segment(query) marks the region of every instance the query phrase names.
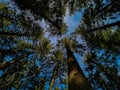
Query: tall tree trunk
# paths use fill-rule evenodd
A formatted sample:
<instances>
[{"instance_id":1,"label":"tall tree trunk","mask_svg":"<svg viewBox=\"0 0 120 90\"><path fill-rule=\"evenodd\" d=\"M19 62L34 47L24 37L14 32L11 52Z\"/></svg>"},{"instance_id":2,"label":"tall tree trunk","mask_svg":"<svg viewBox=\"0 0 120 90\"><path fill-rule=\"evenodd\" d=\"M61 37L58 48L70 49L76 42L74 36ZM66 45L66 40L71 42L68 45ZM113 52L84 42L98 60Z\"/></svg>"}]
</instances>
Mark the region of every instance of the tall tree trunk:
<instances>
[{"instance_id":1,"label":"tall tree trunk","mask_svg":"<svg viewBox=\"0 0 120 90\"><path fill-rule=\"evenodd\" d=\"M67 52L68 64L68 81L69 87L68 85L69 89L70 90L92 90L91 86L84 74L79 66L79 65L76 60L73 54L73 53L67 45L66 48Z\"/></svg>"},{"instance_id":2,"label":"tall tree trunk","mask_svg":"<svg viewBox=\"0 0 120 90\"><path fill-rule=\"evenodd\" d=\"M52 78L50 83L50 87L49 90L52 90L52 88L54 84L55 78Z\"/></svg>"},{"instance_id":3,"label":"tall tree trunk","mask_svg":"<svg viewBox=\"0 0 120 90\"><path fill-rule=\"evenodd\" d=\"M56 77L58 73L58 70L60 65L61 64L57 63L54 68L53 71L52 77L50 82L50 86L49 90L52 90L55 80Z\"/></svg>"}]
</instances>

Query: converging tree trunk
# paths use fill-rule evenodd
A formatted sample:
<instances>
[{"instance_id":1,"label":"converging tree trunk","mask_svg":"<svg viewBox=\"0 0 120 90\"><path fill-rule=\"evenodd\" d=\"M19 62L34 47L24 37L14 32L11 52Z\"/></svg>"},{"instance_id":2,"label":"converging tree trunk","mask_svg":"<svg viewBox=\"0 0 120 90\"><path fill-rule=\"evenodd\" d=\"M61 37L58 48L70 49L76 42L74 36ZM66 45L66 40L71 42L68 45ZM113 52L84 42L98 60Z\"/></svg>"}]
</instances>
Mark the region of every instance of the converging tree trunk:
<instances>
[{"instance_id":1,"label":"converging tree trunk","mask_svg":"<svg viewBox=\"0 0 120 90\"><path fill-rule=\"evenodd\" d=\"M56 64L53 70L52 77L50 82L50 86L49 90L53 90L52 89L54 85L55 80L58 73L59 64L60 63Z\"/></svg>"},{"instance_id":2,"label":"converging tree trunk","mask_svg":"<svg viewBox=\"0 0 120 90\"><path fill-rule=\"evenodd\" d=\"M83 73L76 60L74 56L72 51L70 50L69 46L66 45L67 54L68 62L68 81L69 87L68 85L69 90L92 90L91 86L87 79Z\"/></svg>"}]
</instances>

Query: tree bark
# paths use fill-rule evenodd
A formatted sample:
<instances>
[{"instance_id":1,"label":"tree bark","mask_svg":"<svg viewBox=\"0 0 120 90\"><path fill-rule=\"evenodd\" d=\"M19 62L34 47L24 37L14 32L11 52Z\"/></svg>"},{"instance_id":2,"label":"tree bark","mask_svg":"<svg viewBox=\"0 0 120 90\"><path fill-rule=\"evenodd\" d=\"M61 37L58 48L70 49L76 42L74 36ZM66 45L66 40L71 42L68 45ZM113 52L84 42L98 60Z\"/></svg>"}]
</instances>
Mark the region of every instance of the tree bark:
<instances>
[{"instance_id":1,"label":"tree bark","mask_svg":"<svg viewBox=\"0 0 120 90\"><path fill-rule=\"evenodd\" d=\"M90 84L84 74L79 66L79 65L76 60L76 59L73 54L73 53L67 45L66 47L67 52L68 64L68 85L69 83L68 89L71 90L92 90L92 88Z\"/></svg>"}]
</instances>

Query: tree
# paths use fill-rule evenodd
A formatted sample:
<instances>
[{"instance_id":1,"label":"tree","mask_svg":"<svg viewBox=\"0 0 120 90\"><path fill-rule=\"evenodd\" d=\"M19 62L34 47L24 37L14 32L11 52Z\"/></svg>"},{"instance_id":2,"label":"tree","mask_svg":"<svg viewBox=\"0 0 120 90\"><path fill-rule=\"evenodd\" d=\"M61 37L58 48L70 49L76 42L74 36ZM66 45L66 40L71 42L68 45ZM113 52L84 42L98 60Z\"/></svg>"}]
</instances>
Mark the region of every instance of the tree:
<instances>
[{"instance_id":1,"label":"tree","mask_svg":"<svg viewBox=\"0 0 120 90\"><path fill-rule=\"evenodd\" d=\"M50 31L48 32L50 32L55 35L55 34L60 35L66 33L66 26L63 20L63 16L65 15L66 6L65 8L66 2L67 1L61 0L44 0L46 1L38 0L39 1L35 0L30 1L28 0L23 1L25 0L14 0L16 3L20 8L21 9L26 10L30 10L34 15L37 20L41 19L40 20L43 18L46 22L48 24L49 28L46 29Z\"/></svg>"},{"instance_id":2,"label":"tree","mask_svg":"<svg viewBox=\"0 0 120 90\"><path fill-rule=\"evenodd\" d=\"M88 6L84 11L82 19L82 23L78 28L75 33L79 35L80 34L82 38L83 38L87 45L87 49L84 58L87 65L86 71L87 70L89 74L89 78L95 90L100 88L105 89L118 89L120 88L119 85L120 85L118 81L119 79L119 74L118 76L119 68L117 61L118 60L117 57L119 57L119 45L118 47L119 39L118 41L119 35L118 36L119 31L119 27L120 23L118 17L119 10L118 6L114 6L114 4L119 4L118 0L114 1L110 0L108 3L98 0L96 2L96 0L93 2L88 4ZM112 23L111 21L112 18Z\"/></svg>"},{"instance_id":3,"label":"tree","mask_svg":"<svg viewBox=\"0 0 120 90\"><path fill-rule=\"evenodd\" d=\"M117 43L119 43L118 36L119 38L118 32L119 34L119 30L117 30L114 32L110 31L112 30L110 29L107 31L101 31L101 33L96 33L95 36L90 37L95 39L93 40L97 43L90 42L92 43L88 43L91 44L89 48L90 48L90 50L86 55L85 61L87 62L88 66L87 70L90 71L90 78L94 78L95 82L93 82L94 84L98 83L98 85L96 85L96 88L99 88L100 87L104 89L110 89L114 88L119 89L119 85L120 83L118 82L119 78L118 72L119 72L118 68L119 68L117 64L117 57L119 57L119 47ZM103 42L96 42L99 41L98 40ZM92 71L94 70L95 72ZM101 81L98 80L100 79Z\"/></svg>"},{"instance_id":4,"label":"tree","mask_svg":"<svg viewBox=\"0 0 120 90\"><path fill-rule=\"evenodd\" d=\"M61 82L63 82L63 78L62 77L64 76L62 71L65 71L64 64L60 65L60 67L56 66L58 67L60 71L57 74L59 73L59 76L55 74L54 73L55 71L56 73L56 67L54 70L53 67L55 63L59 63L55 61L55 58L51 57L53 46L50 41L50 40L45 37L45 33L41 27L37 25L34 18L32 19L31 20L29 16L26 16L27 12L22 11L19 13L15 13L15 11L9 10L7 6L6 5L7 10L8 10L12 13L10 13L7 11L5 12L3 7L1 11L3 11L0 15L3 20L1 23L3 24L2 28L0 28L4 30L0 31L1 41L1 64L0 69L2 70L1 81L0 85L2 89L14 88L19 89L19 88L24 89L44 89L45 87L45 83L48 82L52 81L57 78L53 78L56 77L56 76L60 78ZM41 65L37 65L37 62L41 63L39 64ZM39 76L40 74L44 74L43 76ZM6 86L3 87L3 84L6 84ZM4 77L9 77L6 79L4 79ZM50 69L50 71L47 71L47 69ZM19 77L15 77L18 75L19 75ZM9 25L6 23L9 22ZM8 49L6 48L3 47L8 47ZM4 80L4 83L1 82ZM9 21L6 22L6 19L7 20ZM52 72L53 74L51 77ZM53 73L52 70L52 68L53 69ZM52 84L51 87L53 87ZM9 60L8 62L6 61ZM14 19L13 17L14 15ZM9 59L10 57L10 61ZM46 68L46 72L45 70Z\"/></svg>"},{"instance_id":5,"label":"tree","mask_svg":"<svg viewBox=\"0 0 120 90\"><path fill-rule=\"evenodd\" d=\"M55 46L60 48L58 49L57 49L53 52L53 56L51 56L52 60L54 60L56 64L54 65L52 73L52 77L50 82L50 86L49 90L53 90L52 89L55 83L56 78L59 78L60 82L64 84L66 84L65 79L66 79L64 74L65 74L67 70L66 71L67 67L66 69L67 62L66 64L66 59L63 52L59 49L62 47L58 46ZM65 78L60 77L62 76ZM58 81L57 80L57 82L58 82Z\"/></svg>"},{"instance_id":6,"label":"tree","mask_svg":"<svg viewBox=\"0 0 120 90\"><path fill-rule=\"evenodd\" d=\"M87 90L91 90L92 89L90 84L84 74L77 61L72 51L71 50L72 47L75 47L76 44L72 41L67 38L66 37L63 41L63 42L65 45L66 50L67 54L68 64L68 78L69 90L74 90L72 89L80 90L78 89Z\"/></svg>"},{"instance_id":7,"label":"tree","mask_svg":"<svg viewBox=\"0 0 120 90\"><path fill-rule=\"evenodd\" d=\"M50 90L55 89L62 89L59 88L61 84L65 86L63 89L65 89L68 85L68 89L72 90L74 89L78 90L82 89L84 90L99 89L119 89L119 76L118 74L119 70L117 65L117 61L120 53L119 46L119 26L120 22L118 16L119 18L119 7L120 3L119 0L84 0L78 1L80 0L70 0L68 1L60 0L13 0L15 6L18 7L15 11L13 7L9 7L4 4L0 4L0 55L1 59L0 64L0 69L2 73L0 77L0 89L9 89L13 88L18 89L29 89L42 90L46 89L46 88ZM79 26L74 32L69 35L66 34L67 30L66 24L64 21L64 17L67 9L71 15L75 12L81 10L82 14L82 18ZM86 70L88 73L88 75L84 74L74 55L76 53L80 54L84 58L86 65ZM46 32L55 37L56 37L57 41L53 43L50 36L46 36ZM39 24L44 20L47 27L44 28ZM79 42L78 39L83 40L83 42ZM68 74L68 78L66 78L66 74ZM66 83L67 79L69 81ZM35 22L38 21L39 23Z\"/></svg>"},{"instance_id":8,"label":"tree","mask_svg":"<svg viewBox=\"0 0 120 90\"><path fill-rule=\"evenodd\" d=\"M25 13L14 13L16 12L8 8L9 7L5 5L0 3L1 8L0 15L2 21L0 22L2 26L1 25L0 32L0 71L2 72L0 76L0 88L3 89L9 89L13 88L18 89L27 89L44 88L45 77L39 77L39 75L42 71L42 68L36 64L36 61L41 61L39 60L46 58L44 57L51 51L49 50L53 47L52 46L48 39L44 37L44 32L40 26L36 26L36 25L34 22L34 20L30 20L28 16L27 18L24 14ZM45 58L40 58L39 57L43 57ZM13 17L14 15L14 19Z\"/></svg>"}]
</instances>

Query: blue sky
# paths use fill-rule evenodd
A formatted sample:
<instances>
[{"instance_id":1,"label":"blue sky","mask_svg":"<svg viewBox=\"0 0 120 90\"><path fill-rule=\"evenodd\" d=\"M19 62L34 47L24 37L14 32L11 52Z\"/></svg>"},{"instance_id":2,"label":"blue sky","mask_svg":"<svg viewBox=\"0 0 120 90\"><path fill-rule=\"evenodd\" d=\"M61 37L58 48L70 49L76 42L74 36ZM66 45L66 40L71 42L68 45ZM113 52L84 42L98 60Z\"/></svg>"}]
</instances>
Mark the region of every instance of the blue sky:
<instances>
[{"instance_id":1,"label":"blue sky","mask_svg":"<svg viewBox=\"0 0 120 90\"><path fill-rule=\"evenodd\" d=\"M81 20L82 15L81 12L76 12L74 14L70 15L69 12L67 9L66 16L64 17L64 21L67 25L68 26L68 33L67 33L69 35L70 33L73 32L78 26L80 24L80 20ZM84 71L85 66L83 62L83 57L80 56L80 55L77 54L77 53L74 54L75 56L76 57L78 62L80 66L83 70ZM43 19L42 22L37 21L36 23L40 23L40 25L46 30L47 25L45 24L45 21ZM57 39L56 39L56 37L51 37L51 41L52 41L52 43L55 43ZM0 2L9 1L9 0L0 0ZM46 33L46 36L48 37L48 33ZM84 72L84 73L86 73Z\"/></svg>"},{"instance_id":2,"label":"blue sky","mask_svg":"<svg viewBox=\"0 0 120 90\"><path fill-rule=\"evenodd\" d=\"M67 12L65 17L64 18L64 19L67 24L69 32L67 33L69 34L75 30L78 26L80 24L81 16L82 16L81 12L76 12L72 15L69 15L69 12ZM77 61L82 69L83 69L84 73L87 74L84 69L85 67L83 59L83 57L82 57L76 53L74 54L77 59ZM44 29L46 26L46 25L44 21L44 19L41 23L41 24L43 27ZM53 43L57 40L56 39L55 37L52 37L52 41ZM0 0L0 2L6 1L10 1L8 0ZM116 60L118 61L119 64L120 62L120 60ZM118 59L120 59L119 57ZM47 34L46 33L46 35L47 35ZM1 72L0 71L0 73L1 73Z\"/></svg>"},{"instance_id":3,"label":"blue sky","mask_svg":"<svg viewBox=\"0 0 120 90\"><path fill-rule=\"evenodd\" d=\"M76 12L72 15L69 15L69 12L67 12L65 18L64 16L64 21L65 21L68 27L68 34L69 34L75 30L78 26L80 24L81 16L82 16L81 12Z\"/></svg>"},{"instance_id":4,"label":"blue sky","mask_svg":"<svg viewBox=\"0 0 120 90\"><path fill-rule=\"evenodd\" d=\"M81 21L82 16L81 12L76 12L72 15L69 15L69 12L67 12L65 17L64 18L65 21L68 27L68 33L66 34L69 34L73 32L80 24L80 19ZM74 53L75 57L76 58L78 63L79 63L79 65L83 71L83 74L84 72L87 76L87 72L85 72L85 66L83 58L84 60L84 58L78 54L76 53ZM80 39L79 40L80 42Z\"/></svg>"}]
</instances>

